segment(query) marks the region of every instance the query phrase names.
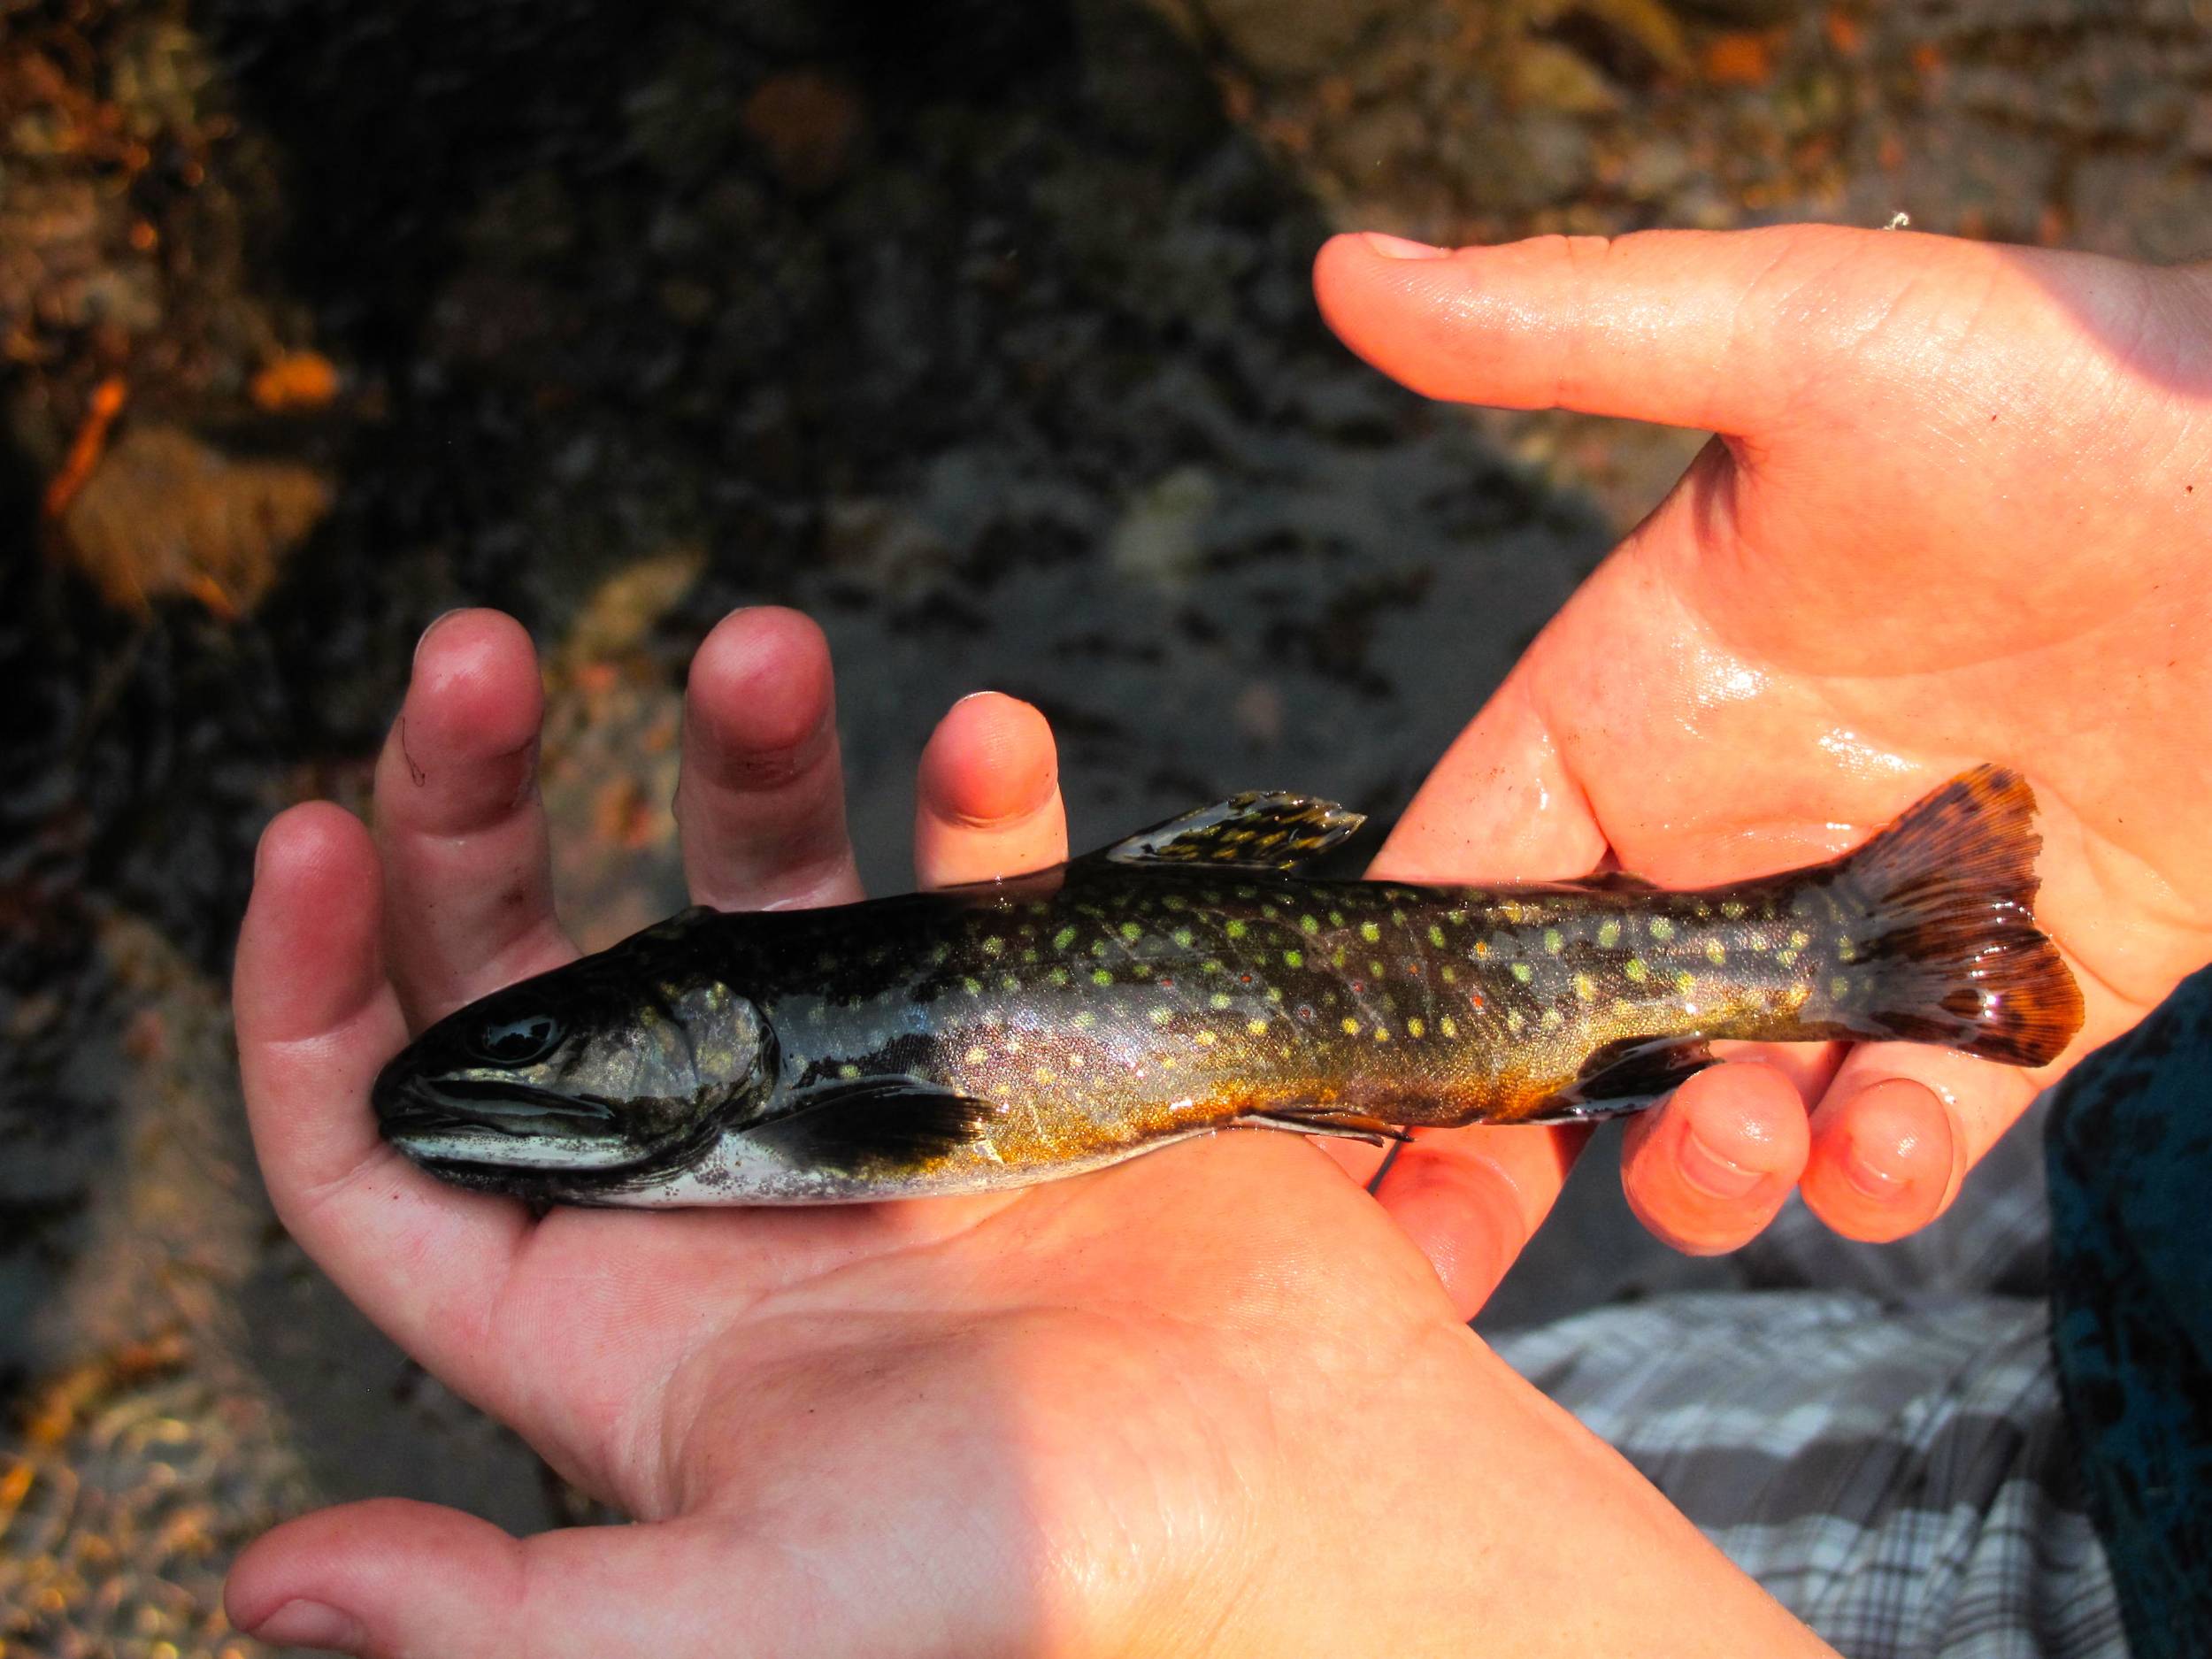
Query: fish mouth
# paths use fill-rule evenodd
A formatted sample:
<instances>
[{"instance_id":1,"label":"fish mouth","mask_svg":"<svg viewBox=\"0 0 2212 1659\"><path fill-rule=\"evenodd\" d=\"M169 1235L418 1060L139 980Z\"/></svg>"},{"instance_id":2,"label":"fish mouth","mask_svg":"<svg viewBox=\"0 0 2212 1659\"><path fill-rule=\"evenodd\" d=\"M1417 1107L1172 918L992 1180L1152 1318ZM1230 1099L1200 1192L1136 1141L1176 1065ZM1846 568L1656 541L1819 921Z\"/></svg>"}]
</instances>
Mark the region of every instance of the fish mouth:
<instances>
[{"instance_id":1,"label":"fish mouth","mask_svg":"<svg viewBox=\"0 0 2212 1659\"><path fill-rule=\"evenodd\" d=\"M664 1153L668 1134L641 1138L634 1117L602 1097L559 1093L518 1082L420 1077L394 1080L375 1089L373 1103L384 1139L420 1161L440 1164L553 1169L615 1170L649 1162Z\"/></svg>"}]
</instances>

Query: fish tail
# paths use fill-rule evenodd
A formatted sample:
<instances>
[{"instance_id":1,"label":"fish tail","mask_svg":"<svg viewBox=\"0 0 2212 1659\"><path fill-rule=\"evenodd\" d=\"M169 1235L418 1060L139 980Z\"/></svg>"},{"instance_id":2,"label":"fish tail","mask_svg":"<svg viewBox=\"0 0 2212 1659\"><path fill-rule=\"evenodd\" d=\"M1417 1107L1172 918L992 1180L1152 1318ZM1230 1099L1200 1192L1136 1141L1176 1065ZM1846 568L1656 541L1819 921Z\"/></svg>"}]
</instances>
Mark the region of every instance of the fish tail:
<instances>
[{"instance_id":1,"label":"fish tail","mask_svg":"<svg viewBox=\"0 0 2212 1659\"><path fill-rule=\"evenodd\" d=\"M1984 765L1966 772L1924 798L1885 832L1839 863L1838 893L1863 921L1853 926L1838 987L1847 994L1834 1011L1863 1035L1946 1046L2008 1064L2042 1065L2056 1058L2080 1028L2085 1010L2080 991L2053 941L2035 925L2032 906L2039 884L2034 867L2042 840L2033 826L2035 797L2023 776L2008 767Z\"/></svg>"}]
</instances>

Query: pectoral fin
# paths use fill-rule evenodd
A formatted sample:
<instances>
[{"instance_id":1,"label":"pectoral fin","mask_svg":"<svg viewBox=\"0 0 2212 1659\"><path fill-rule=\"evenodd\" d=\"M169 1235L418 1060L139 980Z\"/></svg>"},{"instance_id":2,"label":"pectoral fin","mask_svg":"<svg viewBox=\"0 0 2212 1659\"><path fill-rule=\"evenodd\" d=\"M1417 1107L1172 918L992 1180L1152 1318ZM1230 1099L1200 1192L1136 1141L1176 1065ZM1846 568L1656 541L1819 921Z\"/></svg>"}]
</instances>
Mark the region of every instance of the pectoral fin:
<instances>
[{"instance_id":1,"label":"pectoral fin","mask_svg":"<svg viewBox=\"0 0 2212 1659\"><path fill-rule=\"evenodd\" d=\"M937 1161L980 1137L998 1115L999 1108L991 1102L945 1090L910 1078L894 1076L821 1085L800 1091L786 1113L747 1131L749 1137L795 1164L852 1173L916 1168Z\"/></svg>"},{"instance_id":2,"label":"pectoral fin","mask_svg":"<svg viewBox=\"0 0 2212 1659\"><path fill-rule=\"evenodd\" d=\"M1093 858L1125 864L1160 864L1192 868L1264 870L1288 872L1334 849L1359 828L1365 818L1330 802L1294 795L1248 793L1167 821L1088 856Z\"/></svg>"}]
</instances>

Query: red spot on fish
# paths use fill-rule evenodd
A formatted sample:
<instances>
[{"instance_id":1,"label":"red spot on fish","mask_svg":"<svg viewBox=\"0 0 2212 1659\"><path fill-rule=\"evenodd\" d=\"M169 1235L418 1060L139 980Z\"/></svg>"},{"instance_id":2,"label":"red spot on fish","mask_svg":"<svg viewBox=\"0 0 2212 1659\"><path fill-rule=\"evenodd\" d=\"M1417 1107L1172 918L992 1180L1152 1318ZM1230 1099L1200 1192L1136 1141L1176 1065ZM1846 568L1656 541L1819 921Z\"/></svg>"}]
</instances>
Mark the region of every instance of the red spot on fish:
<instances>
[{"instance_id":1,"label":"red spot on fish","mask_svg":"<svg viewBox=\"0 0 2212 1659\"><path fill-rule=\"evenodd\" d=\"M1485 999L1479 991L1471 990L1468 994L1470 1003L1475 1010L1481 1010L1485 1004Z\"/></svg>"},{"instance_id":2,"label":"red spot on fish","mask_svg":"<svg viewBox=\"0 0 2212 1659\"><path fill-rule=\"evenodd\" d=\"M1356 980L1351 983L1350 989L1356 995L1363 994L1364 990L1363 981Z\"/></svg>"},{"instance_id":3,"label":"red spot on fish","mask_svg":"<svg viewBox=\"0 0 2212 1659\"><path fill-rule=\"evenodd\" d=\"M1171 976L1164 976L1156 982L1161 989L1173 988L1174 981Z\"/></svg>"}]
</instances>

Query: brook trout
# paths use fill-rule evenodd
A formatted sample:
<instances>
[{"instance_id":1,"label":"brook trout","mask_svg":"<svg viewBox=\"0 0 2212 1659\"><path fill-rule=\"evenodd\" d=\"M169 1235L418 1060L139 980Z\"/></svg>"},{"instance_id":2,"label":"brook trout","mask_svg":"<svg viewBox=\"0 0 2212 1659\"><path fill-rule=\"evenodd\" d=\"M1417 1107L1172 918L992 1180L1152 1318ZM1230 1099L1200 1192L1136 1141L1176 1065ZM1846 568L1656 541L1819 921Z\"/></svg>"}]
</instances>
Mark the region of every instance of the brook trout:
<instances>
[{"instance_id":1,"label":"brook trout","mask_svg":"<svg viewBox=\"0 0 2212 1659\"><path fill-rule=\"evenodd\" d=\"M641 1206L849 1202L997 1189L1093 1170L1193 1136L1242 1126L1389 1139L1417 1126L1587 1119L1648 1107L1710 1060L1713 1040L1909 1040L2025 1066L2054 1060L2081 1025L2081 996L2054 944L2035 926L2033 796L2016 772L1988 766L1959 776L1852 855L1788 874L1696 891L1663 891L1625 875L1531 886L1454 887L1302 878L1299 869L1356 829L1358 815L1294 795L1240 795L1049 871L1015 879L819 910L733 915L694 908L573 964L510 987L433 1025L380 1074L373 1098L385 1137L442 1178L543 1202Z\"/></svg>"}]
</instances>

